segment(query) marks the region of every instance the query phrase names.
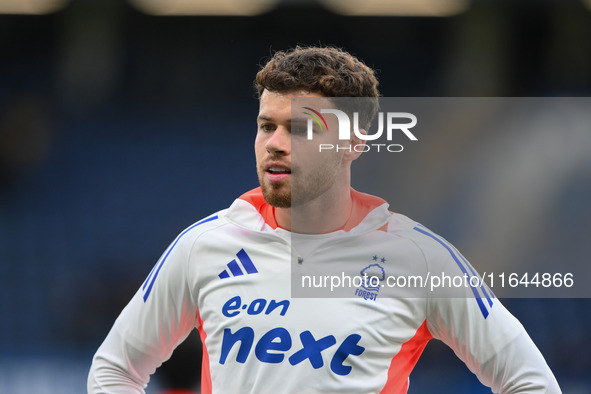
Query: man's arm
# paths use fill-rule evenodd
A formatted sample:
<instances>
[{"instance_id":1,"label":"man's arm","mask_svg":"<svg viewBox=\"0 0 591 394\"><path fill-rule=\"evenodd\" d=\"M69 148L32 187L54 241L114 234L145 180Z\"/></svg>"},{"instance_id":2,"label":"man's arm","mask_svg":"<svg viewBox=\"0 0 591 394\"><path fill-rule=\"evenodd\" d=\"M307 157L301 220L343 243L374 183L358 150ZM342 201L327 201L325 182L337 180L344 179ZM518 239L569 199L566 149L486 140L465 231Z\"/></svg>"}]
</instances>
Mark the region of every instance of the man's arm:
<instances>
[{"instance_id":1,"label":"man's arm","mask_svg":"<svg viewBox=\"0 0 591 394\"><path fill-rule=\"evenodd\" d=\"M87 383L88 393L143 393L151 374L172 355L173 350L185 339L197 323L197 308L188 283L188 260L190 244L190 237L183 237L184 232L167 249L146 280L120 315L103 343L94 356Z\"/></svg>"},{"instance_id":2,"label":"man's arm","mask_svg":"<svg viewBox=\"0 0 591 394\"><path fill-rule=\"evenodd\" d=\"M561 391L555 378L542 355L523 327L497 299L493 299L492 306L484 299L490 309L486 319L475 299L467 298L454 298L432 299L431 316L428 322L428 327L434 338L440 339L452 348L454 352L478 378L483 384L489 387L496 393L560 393Z\"/></svg>"},{"instance_id":3,"label":"man's arm","mask_svg":"<svg viewBox=\"0 0 591 394\"><path fill-rule=\"evenodd\" d=\"M560 389L554 376L543 357L521 324L502 304L482 281L468 261L450 244L444 239L421 226L415 226L414 236L423 253L427 271L434 275L440 275L452 278L463 279L461 283L477 284L475 287L454 287L449 280L448 285L435 288L427 294L427 322L429 330L434 337L446 343L477 377L484 384L497 393L561 393Z\"/></svg>"}]
</instances>

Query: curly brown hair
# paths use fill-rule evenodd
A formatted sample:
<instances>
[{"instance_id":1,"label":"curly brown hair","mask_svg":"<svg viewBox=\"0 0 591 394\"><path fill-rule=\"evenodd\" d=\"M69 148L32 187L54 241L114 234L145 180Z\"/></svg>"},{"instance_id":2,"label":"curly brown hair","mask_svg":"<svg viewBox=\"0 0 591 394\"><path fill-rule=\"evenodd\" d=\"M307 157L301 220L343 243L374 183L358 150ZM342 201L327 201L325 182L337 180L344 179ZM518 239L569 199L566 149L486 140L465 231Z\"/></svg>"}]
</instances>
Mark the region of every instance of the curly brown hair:
<instances>
[{"instance_id":1,"label":"curly brown hair","mask_svg":"<svg viewBox=\"0 0 591 394\"><path fill-rule=\"evenodd\" d=\"M367 128L377 112L379 92L377 87L379 83L373 70L357 58L342 49L331 47L302 47L298 46L290 50L276 52L273 56L260 70L256 75L255 86L259 99L265 89L273 92L286 93L296 91L319 93L327 97L353 97L366 98L354 104L354 110L360 112L360 126ZM351 100L344 100L345 106L350 107ZM342 108L347 112L352 112L353 108Z\"/></svg>"}]
</instances>

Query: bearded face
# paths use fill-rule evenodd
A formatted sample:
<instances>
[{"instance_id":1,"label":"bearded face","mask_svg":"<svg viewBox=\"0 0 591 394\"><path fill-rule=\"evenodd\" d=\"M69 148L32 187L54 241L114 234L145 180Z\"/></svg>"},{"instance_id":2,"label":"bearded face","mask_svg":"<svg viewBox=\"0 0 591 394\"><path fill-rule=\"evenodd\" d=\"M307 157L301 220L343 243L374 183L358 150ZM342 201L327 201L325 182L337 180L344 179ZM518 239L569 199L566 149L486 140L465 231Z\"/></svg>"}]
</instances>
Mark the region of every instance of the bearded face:
<instances>
[{"instance_id":1,"label":"bearded face","mask_svg":"<svg viewBox=\"0 0 591 394\"><path fill-rule=\"evenodd\" d=\"M266 202L278 208L287 208L294 207L315 199L330 190L336 181L338 172L342 163L343 153L335 150L320 152L318 148L322 138L327 139L337 137L326 133L314 141L308 140L305 133L292 125L291 95L264 91L260 100L260 111L257 119L258 129L255 144L255 149L257 164L257 172L262 191ZM323 97L312 93L305 96L313 97Z\"/></svg>"}]
</instances>

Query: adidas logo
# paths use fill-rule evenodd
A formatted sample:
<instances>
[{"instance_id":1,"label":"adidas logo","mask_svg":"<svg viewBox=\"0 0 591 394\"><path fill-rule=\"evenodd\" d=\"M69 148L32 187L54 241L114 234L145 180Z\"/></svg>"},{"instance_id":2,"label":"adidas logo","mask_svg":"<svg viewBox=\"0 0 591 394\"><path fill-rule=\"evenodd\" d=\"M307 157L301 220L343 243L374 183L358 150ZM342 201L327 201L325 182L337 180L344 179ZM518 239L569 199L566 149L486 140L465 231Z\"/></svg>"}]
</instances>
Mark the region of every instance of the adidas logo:
<instances>
[{"instance_id":1,"label":"adidas logo","mask_svg":"<svg viewBox=\"0 0 591 394\"><path fill-rule=\"evenodd\" d=\"M240 276L245 274L241 267L235 259L234 259L226 265L228 268L224 270L218 275L220 279L228 278L231 276ZM236 255L238 259L242 265L247 274L253 274L258 272L252 261L246 252L242 248Z\"/></svg>"}]
</instances>

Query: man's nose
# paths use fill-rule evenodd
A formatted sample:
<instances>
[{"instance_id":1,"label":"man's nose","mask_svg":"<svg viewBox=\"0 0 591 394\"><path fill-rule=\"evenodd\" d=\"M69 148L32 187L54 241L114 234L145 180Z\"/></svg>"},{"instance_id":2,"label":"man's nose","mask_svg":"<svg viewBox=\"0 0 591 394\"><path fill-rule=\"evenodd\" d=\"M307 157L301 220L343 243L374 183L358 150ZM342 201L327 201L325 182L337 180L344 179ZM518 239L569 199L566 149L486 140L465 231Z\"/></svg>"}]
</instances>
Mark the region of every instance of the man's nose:
<instances>
[{"instance_id":1,"label":"man's nose","mask_svg":"<svg viewBox=\"0 0 591 394\"><path fill-rule=\"evenodd\" d=\"M269 153L278 153L289 154L291 149L291 135L288 129L282 126L280 126L273 132L272 136L268 139L266 144L266 148Z\"/></svg>"}]
</instances>

